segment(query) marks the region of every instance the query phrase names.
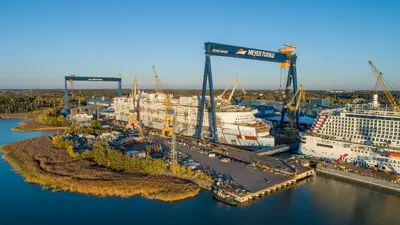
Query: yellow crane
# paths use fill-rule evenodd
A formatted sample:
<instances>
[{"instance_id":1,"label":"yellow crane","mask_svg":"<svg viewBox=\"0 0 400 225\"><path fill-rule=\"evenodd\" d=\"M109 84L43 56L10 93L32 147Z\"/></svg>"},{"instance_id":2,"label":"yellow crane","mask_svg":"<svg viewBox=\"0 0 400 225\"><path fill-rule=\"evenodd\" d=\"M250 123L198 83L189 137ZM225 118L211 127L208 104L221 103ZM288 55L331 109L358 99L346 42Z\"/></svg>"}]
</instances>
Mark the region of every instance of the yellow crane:
<instances>
[{"instance_id":1,"label":"yellow crane","mask_svg":"<svg viewBox=\"0 0 400 225\"><path fill-rule=\"evenodd\" d=\"M156 86L155 91L157 93L161 93L163 92L161 86L161 82L158 76L157 72L154 65L153 67L152 65L152 69L155 77L156 82Z\"/></svg>"},{"instance_id":2,"label":"yellow crane","mask_svg":"<svg viewBox=\"0 0 400 225\"><path fill-rule=\"evenodd\" d=\"M238 84L240 84L242 90L244 95L246 95L246 92L241 81L239 80L238 75L235 75L235 83L233 84L228 84L227 86L221 95L218 96L218 98L222 98L223 96L229 88L233 85L233 87L228 99L228 101L232 101L231 100L236 89Z\"/></svg>"},{"instance_id":3,"label":"yellow crane","mask_svg":"<svg viewBox=\"0 0 400 225\"><path fill-rule=\"evenodd\" d=\"M379 72L376 68L372 62L373 61L368 61L372 71L376 78L375 93L377 94L379 87L382 87L385 95L390 104L394 111L398 112L399 110L400 112L399 107L396 100L391 93L388 85L384 80L382 72Z\"/></svg>"},{"instance_id":4,"label":"yellow crane","mask_svg":"<svg viewBox=\"0 0 400 225\"><path fill-rule=\"evenodd\" d=\"M165 124L163 129L162 127L162 132L161 136L164 137L172 137L174 133L174 131L172 121L172 116L174 116L174 111L171 104L172 96L173 95L166 95L166 99L164 104L165 106Z\"/></svg>"},{"instance_id":5,"label":"yellow crane","mask_svg":"<svg viewBox=\"0 0 400 225\"><path fill-rule=\"evenodd\" d=\"M296 125L296 121L297 117L296 113L300 107L300 103L303 102L301 101L306 102L305 93L305 91L302 84L300 84L299 88L296 92L292 98L284 107L284 108L288 109L289 124L289 128L287 129L287 133L289 137L295 137L296 133L297 131L298 133L298 129ZM297 102L296 99L296 95L297 97Z\"/></svg>"},{"instance_id":6,"label":"yellow crane","mask_svg":"<svg viewBox=\"0 0 400 225\"><path fill-rule=\"evenodd\" d=\"M172 117L174 113L174 111L171 104L172 99L172 95L167 95L166 93L166 98L164 102L165 110L165 121L164 119L165 124L161 134L162 137L172 137L174 133L174 131L172 121ZM164 94L164 92L161 86L161 83L154 65L152 68L155 78L156 82L156 86L155 90L157 94Z\"/></svg>"}]
</instances>

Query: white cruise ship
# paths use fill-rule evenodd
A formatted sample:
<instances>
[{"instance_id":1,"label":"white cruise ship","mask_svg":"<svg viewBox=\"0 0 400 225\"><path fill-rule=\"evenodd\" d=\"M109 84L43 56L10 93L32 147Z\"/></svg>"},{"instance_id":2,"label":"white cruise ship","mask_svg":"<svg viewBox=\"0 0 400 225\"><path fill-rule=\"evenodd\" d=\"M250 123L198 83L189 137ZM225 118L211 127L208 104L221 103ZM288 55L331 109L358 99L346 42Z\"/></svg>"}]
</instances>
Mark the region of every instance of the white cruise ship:
<instances>
[{"instance_id":1,"label":"white cruise ship","mask_svg":"<svg viewBox=\"0 0 400 225\"><path fill-rule=\"evenodd\" d=\"M217 127L219 142L233 145L237 145L251 150L268 148L275 145L275 139L270 134L271 125L262 121L254 116L258 111L246 107L233 105L221 98L215 98L216 106ZM174 110L174 116L176 116L176 123L175 132L181 135L193 136L195 132L197 121L198 106L200 96L195 96L191 97L181 97L178 99L172 99L171 104ZM139 101L140 119L145 126L160 129L164 128L166 94L146 93L141 92ZM130 118L129 110L133 108L130 97L116 97L114 101L115 112L117 120L128 121ZM208 137L209 123L209 119L211 116L206 107L203 123L203 135Z\"/></svg>"},{"instance_id":2,"label":"white cruise ship","mask_svg":"<svg viewBox=\"0 0 400 225\"><path fill-rule=\"evenodd\" d=\"M400 173L400 113L371 107L371 105L350 105L345 108L319 114L310 130L306 133L302 133L301 142L299 150L302 154L318 157L328 158L340 161L356 164L370 168L375 168L381 170Z\"/></svg>"}]
</instances>

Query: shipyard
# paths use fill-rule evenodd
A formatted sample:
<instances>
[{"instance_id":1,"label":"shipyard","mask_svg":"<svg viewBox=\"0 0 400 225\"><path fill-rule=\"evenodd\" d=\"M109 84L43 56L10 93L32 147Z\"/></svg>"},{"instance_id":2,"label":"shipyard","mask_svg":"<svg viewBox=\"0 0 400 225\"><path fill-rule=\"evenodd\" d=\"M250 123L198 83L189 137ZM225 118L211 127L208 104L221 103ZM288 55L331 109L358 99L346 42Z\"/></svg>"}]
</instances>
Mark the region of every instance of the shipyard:
<instances>
[{"instance_id":1,"label":"shipyard","mask_svg":"<svg viewBox=\"0 0 400 225\"><path fill-rule=\"evenodd\" d=\"M151 69L155 80L155 90L141 90L139 86L139 75L135 74L132 87L128 94L122 90L122 74L112 77L85 77L72 74L64 77L64 108L59 111L47 111L31 120L43 123L54 114L66 117L60 123L66 130L51 137L56 148L65 148L71 158L92 161L100 166L112 169L156 176L169 176L211 191L215 199L230 205L243 204L292 187L302 180L313 179L318 173L331 175L396 191L400 191L400 149L398 129L392 129L396 133L382 132L375 126L398 127L398 105L388 89L383 90L393 110L381 109L377 92L371 96L371 102L367 99L360 103L330 106L325 99L312 99L307 103L305 87L297 81L295 45L286 44L276 52L248 50L247 55L245 49L249 48L206 42L204 78L201 93L196 95L175 97L162 87L161 79L154 65ZM210 58L214 54L219 56L249 59L279 63L282 71L287 71L286 86L276 91L281 101L257 102L253 99L245 100L235 97L239 92L242 98L250 94L237 74L218 95L213 91ZM79 81L104 82L117 82L117 96L110 98L92 96L84 100L87 106L83 105L73 86ZM377 80L377 86L387 87L373 63L368 62ZM161 198L177 200L197 193L195 188L187 193ZM310 117L304 112L311 109Z\"/></svg>"}]
</instances>

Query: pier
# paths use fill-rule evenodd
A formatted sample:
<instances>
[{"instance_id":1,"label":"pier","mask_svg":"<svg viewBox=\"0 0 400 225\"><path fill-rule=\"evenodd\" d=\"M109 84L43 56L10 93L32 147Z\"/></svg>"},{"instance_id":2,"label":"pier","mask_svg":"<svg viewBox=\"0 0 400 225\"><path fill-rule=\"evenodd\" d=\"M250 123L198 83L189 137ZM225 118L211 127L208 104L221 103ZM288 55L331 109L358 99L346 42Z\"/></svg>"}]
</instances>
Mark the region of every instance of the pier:
<instances>
[{"instance_id":1,"label":"pier","mask_svg":"<svg viewBox=\"0 0 400 225\"><path fill-rule=\"evenodd\" d=\"M273 185L273 186L254 192L249 194L245 196L239 196L234 193L229 193L236 198L234 199L239 203L245 203L254 199L256 199L264 196L278 191L290 186L293 186L298 181L315 175L315 171L313 170L308 170L308 171L297 174L290 179L284 181Z\"/></svg>"},{"instance_id":2,"label":"pier","mask_svg":"<svg viewBox=\"0 0 400 225\"><path fill-rule=\"evenodd\" d=\"M381 188L387 189L393 191L399 192L400 194L400 184L395 183L385 180L378 179L376 178L363 176L361 175L348 172L346 172L335 169L319 167L315 170L319 173L327 174L345 179L350 180L375 186Z\"/></svg>"}]
</instances>

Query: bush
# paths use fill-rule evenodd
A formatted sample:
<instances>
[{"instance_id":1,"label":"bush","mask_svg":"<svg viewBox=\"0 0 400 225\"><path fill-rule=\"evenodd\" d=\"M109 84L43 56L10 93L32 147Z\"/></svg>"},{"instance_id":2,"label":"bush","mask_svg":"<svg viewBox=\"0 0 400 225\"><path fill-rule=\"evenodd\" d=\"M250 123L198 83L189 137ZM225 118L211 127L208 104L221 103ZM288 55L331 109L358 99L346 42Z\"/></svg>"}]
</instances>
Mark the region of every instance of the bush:
<instances>
[{"instance_id":1,"label":"bush","mask_svg":"<svg viewBox=\"0 0 400 225\"><path fill-rule=\"evenodd\" d=\"M55 135L52 142L55 147L61 149L66 149L66 150L70 157L78 159L90 158L92 155L91 151L87 150L81 153L76 153L74 150L73 145L73 141L71 140L66 140L60 135Z\"/></svg>"},{"instance_id":2,"label":"bush","mask_svg":"<svg viewBox=\"0 0 400 225\"><path fill-rule=\"evenodd\" d=\"M144 172L150 174L166 174L167 170L165 161L160 159L154 159L148 158L144 159L140 159L136 157L132 157L124 154L111 148L105 141L101 141L96 143L92 151L94 161L99 165L105 166L116 170L120 170L132 172Z\"/></svg>"},{"instance_id":3,"label":"bush","mask_svg":"<svg viewBox=\"0 0 400 225\"><path fill-rule=\"evenodd\" d=\"M65 119L60 110L51 108L43 110L42 114L37 117L36 121L42 124L56 126L67 126L71 124L71 122L70 121Z\"/></svg>"}]
</instances>

